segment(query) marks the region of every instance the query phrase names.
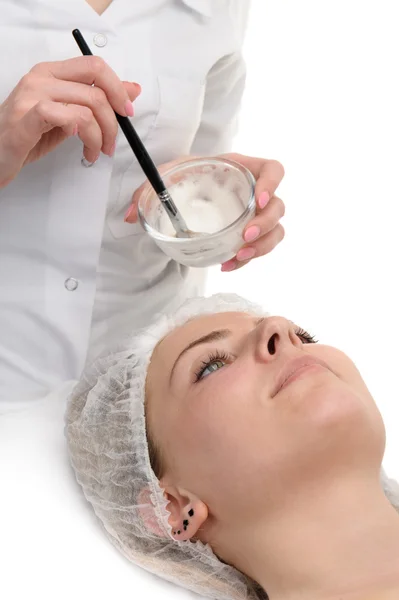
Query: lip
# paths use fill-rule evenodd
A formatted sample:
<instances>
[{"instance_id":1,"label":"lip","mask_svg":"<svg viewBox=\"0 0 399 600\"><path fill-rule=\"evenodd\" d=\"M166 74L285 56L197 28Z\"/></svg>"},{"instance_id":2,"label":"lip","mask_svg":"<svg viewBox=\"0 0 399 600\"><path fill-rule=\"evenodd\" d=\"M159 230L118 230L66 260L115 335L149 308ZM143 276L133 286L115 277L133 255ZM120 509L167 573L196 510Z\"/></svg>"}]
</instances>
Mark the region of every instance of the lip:
<instances>
[{"instance_id":1,"label":"lip","mask_svg":"<svg viewBox=\"0 0 399 600\"><path fill-rule=\"evenodd\" d=\"M272 396L273 397L284 387L289 383L295 379L294 376L307 369L313 367L322 367L326 369L330 370L327 364L322 360L315 357L309 356L305 356L293 360L287 365L283 369L278 378L276 386Z\"/></svg>"}]
</instances>

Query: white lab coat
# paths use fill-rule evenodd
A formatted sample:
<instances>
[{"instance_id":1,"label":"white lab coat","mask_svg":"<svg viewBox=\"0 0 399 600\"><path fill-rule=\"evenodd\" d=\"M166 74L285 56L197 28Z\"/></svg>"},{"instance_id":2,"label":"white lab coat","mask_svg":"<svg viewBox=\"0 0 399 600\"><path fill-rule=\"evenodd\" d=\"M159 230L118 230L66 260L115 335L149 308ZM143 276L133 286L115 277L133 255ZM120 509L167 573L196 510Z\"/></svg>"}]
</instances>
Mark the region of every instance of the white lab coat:
<instances>
[{"instance_id":1,"label":"white lab coat","mask_svg":"<svg viewBox=\"0 0 399 600\"><path fill-rule=\"evenodd\" d=\"M144 177L124 137L119 135L114 159L104 156L90 169L81 165L82 145L78 138L69 139L45 158L24 168L14 182L0 191L0 399L2 408L21 399L42 397L64 381L79 378L85 363L129 331L147 324L158 311L172 308L189 295L203 291L205 271L185 268L168 259L143 232L140 225L126 225L123 219L134 191L143 182ZM142 85L142 94L135 103L135 116L133 122L156 165L189 154L213 155L229 150L236 126L236 119L244 87L245 71L241 51L249 0L114 0L101 17L83 0L0 0L1 62L0 103L5 99L23 75L39 62L61 60L81 55L70 32L75 28L80 28L94 53L104 58L122 80L137 81Z\"/></svg>"}]
</instances>

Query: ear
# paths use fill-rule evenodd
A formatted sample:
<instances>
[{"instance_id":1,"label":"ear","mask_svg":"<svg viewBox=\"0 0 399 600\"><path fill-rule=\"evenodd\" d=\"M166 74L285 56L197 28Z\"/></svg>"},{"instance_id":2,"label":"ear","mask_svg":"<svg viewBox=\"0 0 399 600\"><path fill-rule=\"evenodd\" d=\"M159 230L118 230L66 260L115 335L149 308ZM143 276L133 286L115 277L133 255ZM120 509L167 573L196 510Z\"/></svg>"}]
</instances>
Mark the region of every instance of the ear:
<instances>
[{"instance_id":1,"label":"ear","mask_svg":"<svg viewBox=\"0 0 399 600\"><path fill-rule=\"evenodd\" d=\"M194 537L208 518L208 508L199 498L187 491L173 486L168 486L164 488L166 497L169 502L166 509L170 512L169 523L172 528L172 534L173 538L179 541L186 541Z\"/></svg>"},{"instance_id":2,"label":"ear","mask_svg":"<svg viewBox=\"0 0 399 600\"><path fill-rule=\"evenodd\" d=\"M148 487L142 489L138 496L138 511L147 531L159 537L168 539L167 533L163 530L158 521L157 517L155 513L154 507L151 501L151 493Z\"/></svg>"}]
</instances>

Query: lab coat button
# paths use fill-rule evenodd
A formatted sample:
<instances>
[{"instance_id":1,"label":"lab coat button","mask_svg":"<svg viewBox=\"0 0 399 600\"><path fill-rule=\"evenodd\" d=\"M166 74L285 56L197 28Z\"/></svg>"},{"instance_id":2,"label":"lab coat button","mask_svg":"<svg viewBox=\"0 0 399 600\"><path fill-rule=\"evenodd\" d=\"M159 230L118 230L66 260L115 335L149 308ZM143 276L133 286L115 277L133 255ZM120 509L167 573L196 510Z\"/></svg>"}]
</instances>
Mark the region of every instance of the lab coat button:
<instances>
[{"instance_id":1,"label":"lab coat button","mask_svg":"<svg viewBox=\"0 0 399 600\"><path fill-rule=\"evenodd\" d=\"M74 278L69 278L64 281L65 288L69 291L75 291L77 288L79 284L79 282Z\"/></svg>"},{"instance_id":2,"label":"lab coat button","mask_svg":"<svg viewBox=\"0 0 399 600\"><path fill-rule=\"evenodd\" d=\"M99 33L98 33L93 37L93 41L96 46L101 48L102 47L106 46L108 40L105 34Z\"/></svg>"}]
</instances>

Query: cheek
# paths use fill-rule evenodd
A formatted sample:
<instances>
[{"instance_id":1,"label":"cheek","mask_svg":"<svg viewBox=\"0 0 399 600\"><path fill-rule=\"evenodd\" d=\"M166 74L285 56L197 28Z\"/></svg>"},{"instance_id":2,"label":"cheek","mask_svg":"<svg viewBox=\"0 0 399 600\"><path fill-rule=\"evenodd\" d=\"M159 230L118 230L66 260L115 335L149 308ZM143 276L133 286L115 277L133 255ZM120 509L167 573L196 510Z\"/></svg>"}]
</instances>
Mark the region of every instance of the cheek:
<instances>
[{"instance_id":1,"label":"cheek","mask_svg":"<svg viewBox=\"0 0 399 600\"><path fill-rule=\"evenodd\" d=\"M359 387L363 391L366 386L354 362L343 352L335 348L328 346L318 345L314 347L314 354L324 360L328 364L331 369L341 380L345 381L349 384Z\"/></svg>"},{"instance_id":2,"label":"cheek","mask_svg":"<svg viewBox=\"0 0 399 600\"><path fill-rule=\"evenodd\" d=\"M344 353L334 348L325 347L325 356L322 356L331 367L340 382L336 384L342 383L341 389L345 395L345 390L348 395L348 401L346 405L343 400L338 405L342 405L343 410L350 410L352 403L350 400L352 391L352 401L356 398L361 400L359 408L368 414L370 419L379 420L380 414L373 398L360 372L353 361ZM354 401L354 409L358 403Z\"/></svg>"},{"instance_id":3,"label":"cheek","mask_svg":"<svg viewBox=\"0 0 399 600\"><path fill-rule=\"evenodd\" d=\"M290 468L289 453L284 452L274 464L279 465L282 472L294 474L296 467L303 481L308 474L312 479L332 470L339 471L351 464L361 468L380 468L385 446L385 431L381 415L375 403L356 368L347 368L340 373L336 364L335 373L325 373L313 378L304 379L291 387L290 396L286 398L289 416L279 429L281 433L285 430L284 439L288 440L292 463Z\"/></svg>"},{"instance_id":4,"label":"cheek","mask_svg":"<svg viewBox=\"0 0 399 600\"><path fill-rule=\"evenodd\" d=\"M248 490L258 488L268 471L269 464L273 459L273 448L277 447L280 436L273 422L273 407L265 401L264 392L255 377L248 377L248 371L236 372L229 377L227 370L222 376L211 376L213 380L205 383L187 403L186 410L179 417L179 437L175 447L179 456L174 463L178 466L181 484L203 499L216 515L247 506Z\"/></svg>"}]
</instances>

